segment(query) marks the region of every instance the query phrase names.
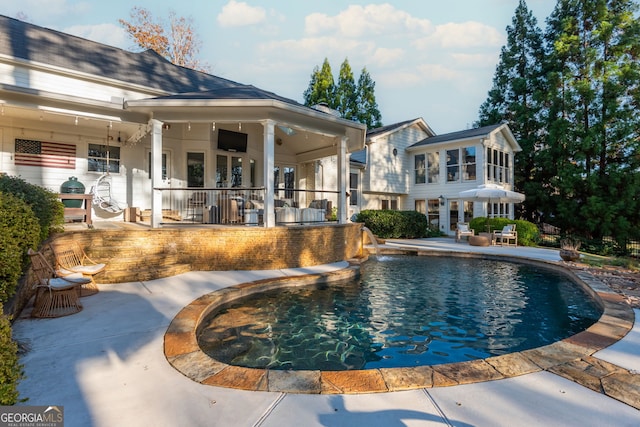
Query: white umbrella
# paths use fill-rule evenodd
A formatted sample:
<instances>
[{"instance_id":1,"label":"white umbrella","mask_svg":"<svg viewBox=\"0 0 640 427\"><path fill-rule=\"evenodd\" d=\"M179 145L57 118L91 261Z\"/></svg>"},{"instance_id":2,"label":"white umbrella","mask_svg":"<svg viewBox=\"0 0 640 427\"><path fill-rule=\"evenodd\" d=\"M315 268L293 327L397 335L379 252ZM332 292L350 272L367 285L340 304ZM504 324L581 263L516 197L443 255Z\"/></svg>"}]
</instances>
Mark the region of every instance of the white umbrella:
<instances>
[{"instance_id":1,"label":"white umbrella","mask_svg":"<svg viewBox=\"0 0 640 427\"><path fill-rule=\"evenodd\" d=\"M476 188L460 192L458 196L461 199L479 201L486 201L490 203L521 203L526 199L524 194L504 189L499 187L489 186L481 186ZM493 216L495 216L494 212Z\"/></svg>"},{"instance_id":2,"label":"white umbrella","mask_svg":"<svg viewBox=\"0 0 640 427\"><path fill-rule=\"evenodd\" d=\"M493 202L520 203L525 200L525 194L503 189L498 187L480 186L480 187L460 192L458 196L461 199Z\"/></svg>"}]
</instances>

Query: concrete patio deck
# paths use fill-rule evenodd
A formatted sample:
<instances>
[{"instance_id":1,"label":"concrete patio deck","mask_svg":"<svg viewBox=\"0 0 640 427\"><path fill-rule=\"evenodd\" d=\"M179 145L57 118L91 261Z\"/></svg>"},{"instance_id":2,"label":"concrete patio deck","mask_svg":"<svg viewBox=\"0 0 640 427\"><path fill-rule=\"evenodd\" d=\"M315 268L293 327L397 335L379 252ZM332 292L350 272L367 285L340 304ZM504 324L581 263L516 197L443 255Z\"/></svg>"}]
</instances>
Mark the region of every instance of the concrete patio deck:
<instances>
[{"instance_id":1,"label":"concrete patio deck","mask_svg":"<svg viewBox=\"0 0 640 427\"><path fill-rule=\"evenodd\" d=\"M263 271L193 272L168 278L142 282L100 285L100 294L82 299L84 310L76 315L54 319L31 319L27 310L14 326L14 337L29 348L21 358L27 377L19 386L21 396L29 398L28 405L64 405L66 426L357 426L420 426L437 425L476 426L640 426L640 410L567 379L571 375L564 372L541 371L506 379L470 384L383 393L318 395L247 391L202 385L184 376L169 364L163 352L163 338L171 321L182 308L202 295L247 281L337 270L346 267L345 262L311 268ZM557 251L522 247L474 247L448 239L388 240L384 248L408 248L450 252L469 252L552 261L560 261ZM640 326L638 322L623 339L593 355L598 361L615 365L634 374L625 392L640 402L640 380L636 374L640 369ZM635 310L637 320L640 310Z\"/></svg>"}]
</instances>

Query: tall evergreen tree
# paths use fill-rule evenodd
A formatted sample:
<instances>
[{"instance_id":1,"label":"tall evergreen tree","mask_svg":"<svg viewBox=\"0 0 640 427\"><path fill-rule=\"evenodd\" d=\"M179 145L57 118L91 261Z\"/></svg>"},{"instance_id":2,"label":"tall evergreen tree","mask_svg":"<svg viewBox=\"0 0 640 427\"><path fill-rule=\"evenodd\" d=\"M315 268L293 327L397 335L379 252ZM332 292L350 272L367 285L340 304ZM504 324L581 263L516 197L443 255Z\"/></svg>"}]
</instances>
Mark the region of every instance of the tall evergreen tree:
<instances>
[{"instance_id":1,"label":"tall evergreen tree","mask_svg":"<svg viewBox=\"0 0 640 427\"><path fill-rule=\"evenodd\" d=\"M560 0L549 19L546 36L549 62L548 132L539 168L546 171L546 184L550 190L546 206L554 214L557 224L566 230L574 230L595 238L610 236L623 240L638 231L640 203L640 116L638 112L638 93L640 86L640 25L635 17L639 7L631 0Z\"/></svg>"},{"instance_id":2,"label":"tall evergreen tree","mask_svg":"<svg viewBox=\"0 0 640 427\"><path fill-rule=\"evenodd\" d=\"M304 91L304 105L311 106L323 103L334 110L338 106L336 98L336 89L330 64L326 57L321 68L317 66L314 68L308 88Z\"/></svg>"},{"instance_id":3,"label":"tall evergreen tree","mask_svg":"<svg viewBox=\"0 0 640 427\"><path fill-rule=\"evenodd\" d=\"M346 58L341 66L338 82L335 86L329 61L325 58L322 68L316 66L313 71L309 85L303 94L305 106L311 106L323 103L340 113L342 117L365 124L370 128L382 126L380 113L375 98L375 84L365 67L362 71L356 87L350 64Z\"/></svg>"},{"instance_id":4,"label":"tall evergreen tree","mask_svg":"<svg viewBox=\"0 0 640 427\"><path fill-rule=\"evenodd\" d=\"M368 128L376 128L382 126L381 119L381 115L379 111L375 96L375 84L365 67L362 71L359 78L357 87L358 99L358 108L357 121L366 124Z\"/></svg>"},{"instance_id":5,"label":"tall evergreen tree","mask_svg":"<svg viewBox=\"0 0 640 427\"><path fill-rule=\"evenodd\" d=\"M502 48L499 61L493 79L493 86L489 92L487 99L480 108L478 126L492 125L503 121L507 122L522 148L522 152L515 157L515 187L527 193L527 200L520 207L520 215L529 220L536 220L539 194L545 191L534 178L536 174L535 160L536 150L542 131L541 110L544 91L543 78L543 63L544 55L543 36L536 19L527 7L525 0L520 0L511 24L507 29L507 44Z\"/></svg>"},{"instance_id":6,"label":"tall evergreen tree","mask_svg":"<svg viewBox=\"0 0 640 427\"><path fill-rule=\"evenodd\" d=\"M351 67L347 59L345 59L341 66L336 90L337 108L343 118L356 121L358 114L358 93Z\"/></svg>"}]
</instances>

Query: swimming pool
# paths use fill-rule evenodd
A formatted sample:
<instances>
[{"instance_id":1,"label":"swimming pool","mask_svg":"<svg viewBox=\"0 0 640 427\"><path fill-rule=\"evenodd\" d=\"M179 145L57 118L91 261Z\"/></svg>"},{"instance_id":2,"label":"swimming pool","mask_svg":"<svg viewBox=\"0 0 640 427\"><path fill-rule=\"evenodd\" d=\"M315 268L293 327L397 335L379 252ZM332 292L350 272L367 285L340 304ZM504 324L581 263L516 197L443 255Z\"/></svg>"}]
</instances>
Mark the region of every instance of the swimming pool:
<instances>
[{"instance_id":1,"label":"swimming pool","mask_svg":"<svg viewBox=\"0 0 640 427\"><path fill-rule=\"evenodd\" d=\"M236 300L213 311L198 327L198 345L211 358L230 365L281 370L348 370L433 365L479 359L534 348L560 340L586 329L600 317L601 309L580 287L558 272L526 264L469 258L397 256L384 257L363 264L361 277L357 280L293 289L278 289Z\"/></svg>"}]
</instances>

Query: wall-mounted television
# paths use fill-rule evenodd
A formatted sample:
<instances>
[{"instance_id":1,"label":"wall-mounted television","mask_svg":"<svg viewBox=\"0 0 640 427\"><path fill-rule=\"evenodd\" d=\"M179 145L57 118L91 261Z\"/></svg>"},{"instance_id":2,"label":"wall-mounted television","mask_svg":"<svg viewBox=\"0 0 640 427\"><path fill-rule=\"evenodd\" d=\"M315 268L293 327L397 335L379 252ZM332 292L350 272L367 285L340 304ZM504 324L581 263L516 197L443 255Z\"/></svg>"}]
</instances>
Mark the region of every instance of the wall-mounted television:
<instances>
[{"instance_id":1,"label":"wall-mounted television","mask_svg":"<svg viewBox=\"0 0 640 427\"><path fill-rule=\"evenodd\" d=\"M218 129L218 141L217 145L218 149L227 151L238 152L247 152L247 147L248 135L244 133L236 132L223 129Z\"/></svg>"}]
</instances>

